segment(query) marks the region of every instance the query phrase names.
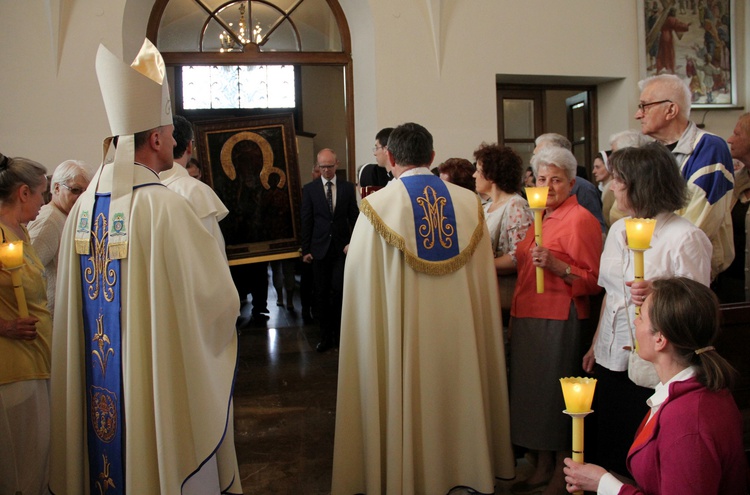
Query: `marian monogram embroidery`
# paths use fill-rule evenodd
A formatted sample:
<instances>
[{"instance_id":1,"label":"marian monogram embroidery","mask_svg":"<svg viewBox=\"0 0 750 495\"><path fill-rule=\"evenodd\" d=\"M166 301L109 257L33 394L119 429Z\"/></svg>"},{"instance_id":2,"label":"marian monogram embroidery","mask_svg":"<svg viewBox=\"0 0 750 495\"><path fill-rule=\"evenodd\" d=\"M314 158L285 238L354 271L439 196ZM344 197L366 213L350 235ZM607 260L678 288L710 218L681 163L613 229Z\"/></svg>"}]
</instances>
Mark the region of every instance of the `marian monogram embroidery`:
<instances>
[{"instance_id":1,"label":"marian monogram embroidery","mask_svg":"<svg viewBox=\"0 0 750 495\"><path fill-rule=\"evenodd\" d=\"M101 290L100 281L103 287L103 294L106 301L112 302L114 296L113 287L117 282L117 275L114 269L109 268L111 260L107 254L106 244L107 232L107 220L104 214L99 214L94 224L91 241L93 249L91 255L88 259L90 266L87 266L84 272L84 276L85 280L88 285L88 295L91 300L97 299ZM98 237L101 233L101 239Z\"/></svg>"},{"instance_id":2,"label":"marian monogram embroidery","mask_svg":"<svg viewBox=\"0 0 750 495\"><path fill-rule=\"evenodd\" d=\"M438 196L436 191L430 186L425 186L423 192L424 196L416 197L416 202L421 206L424 212L422 219L424 222L419 227L418 232L422 239L423 246L427 249L433 249L437 240L443 248L450 248L453 244L453 237L455 230L444 213L444 211L447 201L446 197Z\"/></svg>"},{"instance_id":3,"label":"marian monogram embroidery","mask_svg":"<svg viewBox=\"0 0 750 495\"><path fill-rule=\"evenodd\" d=\"M114 355L115 351L110 347L105 351L104 349L105 345L111 346L110 338L104 333L104 326L103 321L104 315L100 315L97 319L97 331L92 340L92 342L96 342L98 346L98 350L93 350L92 353L98 360L103 375L106 376L107 361L108 361L110 355Z\"/></svg>"}]
</instances>

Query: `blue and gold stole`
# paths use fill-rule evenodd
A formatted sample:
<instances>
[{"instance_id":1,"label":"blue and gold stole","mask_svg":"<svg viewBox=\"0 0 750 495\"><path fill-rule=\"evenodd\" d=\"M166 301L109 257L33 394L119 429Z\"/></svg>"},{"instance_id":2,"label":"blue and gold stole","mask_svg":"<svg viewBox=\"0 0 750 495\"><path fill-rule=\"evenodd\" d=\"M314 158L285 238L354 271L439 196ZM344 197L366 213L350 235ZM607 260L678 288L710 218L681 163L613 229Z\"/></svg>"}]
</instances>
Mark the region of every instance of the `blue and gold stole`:
<instances>
[{"instance_id":1,"label":"blue and gold stole","mask_svg":"<svg viewBox=\"0 0 750 495\"><path fill-rule=\"evenodd\" d=\"M433 175L414 175L401 179L408 192L411 200L417 244L417 255L420 259L432 262L440 262L450 260L459 254L456 217L450 195L444 182Z\"/></svg>"},{"instance_id":2,"label":"blue and gold stole","mask_svg":"<svg viewBox=\"0 0 750 495\"><path fill-rule=\"evenodd\" d=\"M456 209L450 191L445 182L431 174L420 174L400 178L395 184L372 196L362 200L360 210L383 241L402 252L407 265L417 272L432 276L443 276L459 270L469 262L482 239L486 230L483 210L478 196L474 195L476 216L473 222L466 215L467 211L462 210L464 220L459 231ZM393 211L394 205L400 210L405 199L404 191L408 197L412 215ZM461 199L460 208L466 208L468 196Z\"/></svg>"},{"instance_id":3,"label":"blue and gold stole","mask_svg":"<svg viewBox=\"0 0 750 495\"><path fill-rule=\"evenodd\" d=\"M91 494L125 494L124 472L125 466L122 372L120 294L120 260L108 258L108 217L111 195L97 194L91 220L86 216L81 217L80 222L92 221L91 232L91 248L88 255L80 255L81 270L85 351L86 355L87 435L90 487Z\"/></svg>"}]
</instances>

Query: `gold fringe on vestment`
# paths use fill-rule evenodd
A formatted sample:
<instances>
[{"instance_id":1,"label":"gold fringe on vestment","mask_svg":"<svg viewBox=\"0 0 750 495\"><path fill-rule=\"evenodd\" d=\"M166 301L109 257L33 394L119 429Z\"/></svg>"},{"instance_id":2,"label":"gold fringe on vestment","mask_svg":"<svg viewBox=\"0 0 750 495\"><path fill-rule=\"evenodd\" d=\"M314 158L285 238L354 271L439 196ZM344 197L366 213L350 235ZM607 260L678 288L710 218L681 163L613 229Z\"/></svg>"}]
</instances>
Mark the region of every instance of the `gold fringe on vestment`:
<instances>
[{"instance_id":1,"label":"gold fringe on vestment","mask_svg":"<svg viewBox=\"0 0 750 495\"><path fill-rule=\"evenodd\" d=\"M108 254L110 259L122 259L127 257L127 242L121 242L117 243L112 243L108 244Z\"/></svg>"},{"instance_id":2,"label":"gold fringe on vestment","mask_svg":"<svg viewBox=\"0 0 750 495\"><path fill-rule=\"evenodd\" d=\"M89 255L89 239L75 239L75 249L77 254L82 255Z\"/></svg>"},{"instance_id":3,"label":"gold fringe on vestment","mask_svg":"<svg viewBox=\"0 0 750 495\"><path fill-rule=\"evenodd\" d=\"M484 224L484 212L478 199L478 222L467 247L456 256L448 260L434 262L421 259L414 253L407 249L404 238L386 225L367 200L363 199L360 206L361 212L366 216L380 236L384 239L386 243L400 250L404 255L406 263L417 272L435 276L440 276L452 273L463 267L473 255L479 242L483 238Z\"/></svg>"}]
</instances>

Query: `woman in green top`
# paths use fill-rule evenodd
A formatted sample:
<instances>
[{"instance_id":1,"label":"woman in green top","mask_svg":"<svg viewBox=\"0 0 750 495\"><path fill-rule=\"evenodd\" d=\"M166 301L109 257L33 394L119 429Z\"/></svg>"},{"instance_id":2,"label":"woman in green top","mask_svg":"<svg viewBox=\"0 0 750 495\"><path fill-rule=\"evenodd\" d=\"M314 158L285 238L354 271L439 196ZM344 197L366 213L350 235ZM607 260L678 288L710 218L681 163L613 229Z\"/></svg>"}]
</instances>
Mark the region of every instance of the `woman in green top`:
<instances>
[{"instance_id":1,"label":"woman in green top","mask_svg":"<svg viewBox=\"0 0 750 495\"><path fill-rule=\"evenodd\" d=\"M17 302L9 271L0 269L0 446L0 493L46 494L50 423L48 382L50 370L50 351L52 319L46 305L46 289L43 274L44 267L32 248L25 224L35 218L44 202L43 195L47 184L45 168L35 162L21 158L8 158L0 155L0 239L3 243L23 242L23 264L20 270L29 314L26 318L19 315Z\"/></svg>"}]
</instances>

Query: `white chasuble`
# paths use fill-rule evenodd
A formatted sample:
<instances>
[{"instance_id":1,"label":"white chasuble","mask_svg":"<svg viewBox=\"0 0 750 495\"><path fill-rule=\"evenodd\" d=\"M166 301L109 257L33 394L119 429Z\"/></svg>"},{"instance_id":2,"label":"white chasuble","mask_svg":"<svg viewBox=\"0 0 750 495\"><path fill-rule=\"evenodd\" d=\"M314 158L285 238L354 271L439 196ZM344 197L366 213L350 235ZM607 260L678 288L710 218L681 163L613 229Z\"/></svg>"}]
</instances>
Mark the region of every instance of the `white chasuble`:
<instances>
[{"instance_id":1,"label":"white chasuble","mask_svg":"<svg viewBox=\"0 0 750 495\"><path fill-rule=\"evenodd\" d=\"M399 493L404 494L445 494L455 487L469 487L480 493L494 493L494 477L513 478L514 458L510 442L508 402L502 327L492 250L478 197L467 190L439 180L424 167L363 199L362 210L353 233L346 262L340 351L332 495Z\"/></svg>"}]
</instances>

